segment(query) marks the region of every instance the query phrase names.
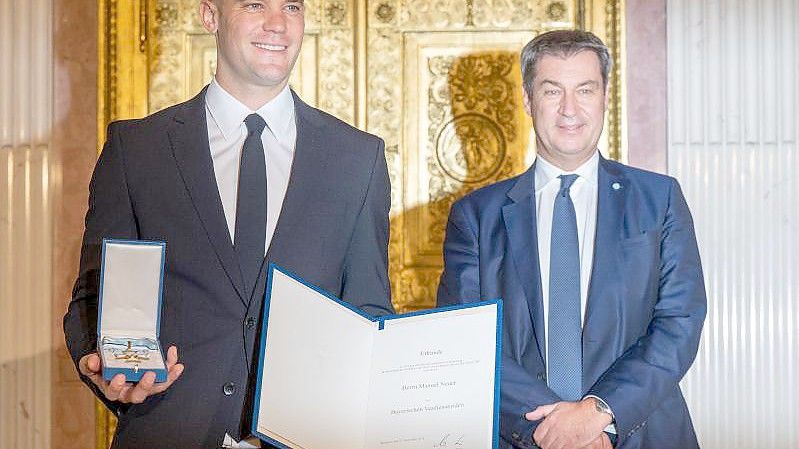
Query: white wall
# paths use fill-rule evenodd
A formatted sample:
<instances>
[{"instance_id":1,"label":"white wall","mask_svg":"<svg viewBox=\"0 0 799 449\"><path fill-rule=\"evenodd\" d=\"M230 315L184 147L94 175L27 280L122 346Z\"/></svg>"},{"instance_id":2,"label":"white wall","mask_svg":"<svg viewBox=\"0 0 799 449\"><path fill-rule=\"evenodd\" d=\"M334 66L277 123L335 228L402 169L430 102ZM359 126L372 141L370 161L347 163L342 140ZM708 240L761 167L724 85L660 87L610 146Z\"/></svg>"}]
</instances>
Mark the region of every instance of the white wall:
<instances>
[{"instance_id":1,"label":"white wall","mask_svg":"<svg viewBox=\"0 0 799 449\"><path fill-rule=\"evenodd\" d=\"M668 46L669 172L681 181L695 220L708 290L708 314L698 359L683 383L703 449L725 448L791 449L799 447L799 325L799 277L796 273L799 249L799 149L796 138L799 121L799 76L799 6L797 0L669 0L667 4Z\"/></svg>"},{"instance_id":2,"label":"white wall","mask_svg":"<svg viewBox=\"0 0 799 449\"><path fill-rule=\"evenodd\" d=\"M51 337L51 220L50 137L52 118L52 0L0 0L0 448L50 448Z\"/></svg>"}]
</instances>

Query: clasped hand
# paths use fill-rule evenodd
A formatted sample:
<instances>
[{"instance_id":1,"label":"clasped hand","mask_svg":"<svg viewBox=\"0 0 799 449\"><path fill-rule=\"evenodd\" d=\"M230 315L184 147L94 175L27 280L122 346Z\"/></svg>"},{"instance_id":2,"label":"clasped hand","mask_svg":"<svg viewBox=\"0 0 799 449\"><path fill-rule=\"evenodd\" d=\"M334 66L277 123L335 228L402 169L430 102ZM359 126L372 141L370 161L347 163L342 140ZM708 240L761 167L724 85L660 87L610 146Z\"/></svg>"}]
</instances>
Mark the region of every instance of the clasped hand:
<instances>
[{"instance_id":1,"label":"clasped hand","mask_svg":"<svg viewBox=\"0 0 799 449\"><path fill-rule=\"evenodd\" d=\"M608 437L602 430L613 421L609 414L596 410L594 398L587 398L577 402L561 402L540 406L524 416L529 420L534 421L543 420L537 427L532 438L541 449L611 449L612 445Z\"/></svg>"},{"instance_id":2,"label":"clasped hand","mask_svg":"<svg viewBox=\"0 0 799 449\"><path fill-rule=\"evenodd\" d=\"M172 346L168 349L166 358L167 380L162 383L155 383L156 374L150 370L144 374L138 383L127 382L124 374L117 374L109 382L104 379L102 373L102 363L98 353L91 353L82 357L79 362L79 369L81 373L89 378L102 392L108 400L134 404L141 403L149 396L163 392L171 386L180 376L184 369L184 365L178 362L178 354L176 346Z\"/></svg>"}]
</instances>

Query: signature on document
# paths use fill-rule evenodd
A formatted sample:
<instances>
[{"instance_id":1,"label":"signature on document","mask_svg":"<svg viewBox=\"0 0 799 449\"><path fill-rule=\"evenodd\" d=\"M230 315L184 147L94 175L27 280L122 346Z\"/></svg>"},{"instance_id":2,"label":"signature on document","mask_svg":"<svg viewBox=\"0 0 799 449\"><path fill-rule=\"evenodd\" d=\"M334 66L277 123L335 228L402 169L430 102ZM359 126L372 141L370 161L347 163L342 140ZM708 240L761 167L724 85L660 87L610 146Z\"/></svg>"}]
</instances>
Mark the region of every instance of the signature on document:
<instances>
[{"instance_id":1,"label":"signature on document","mask_svg":"<svg viewBox=\"0 0 799 449\"><path fill-rule=\"evenodd\" d=\"M464 441L465 435L461 435L456 439L452 439L452 434L447 434L431 447L436 448L444 448L449 447L451 440L453 440L452 445L454 447L460 448L464 446Z\"/></svg>"}]
</instances>

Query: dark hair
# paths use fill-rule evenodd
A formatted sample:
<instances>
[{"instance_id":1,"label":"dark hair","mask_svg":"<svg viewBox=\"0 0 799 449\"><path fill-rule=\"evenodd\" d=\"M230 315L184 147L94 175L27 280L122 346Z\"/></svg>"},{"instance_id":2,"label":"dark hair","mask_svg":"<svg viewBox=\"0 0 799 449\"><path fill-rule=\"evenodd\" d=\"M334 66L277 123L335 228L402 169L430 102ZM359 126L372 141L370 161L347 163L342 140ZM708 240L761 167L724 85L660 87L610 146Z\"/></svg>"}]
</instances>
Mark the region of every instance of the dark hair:
<instances>
[{"instance_id":1,"label":"dark hair","mask_svg":"<svg viewBox=\"0 0 799 449\"><path fill-rule=\"evenodd\" d=\"M531 92L538 62L543 54L558 57L569 57L582 51L592 51L598 56L604 87L607 88L612 62L608 48L598 37L589 31L575 30L555 30L538 35L525 46L521 53L521 66L523 85L526 92Z\"/></svg>"}]
</instances>

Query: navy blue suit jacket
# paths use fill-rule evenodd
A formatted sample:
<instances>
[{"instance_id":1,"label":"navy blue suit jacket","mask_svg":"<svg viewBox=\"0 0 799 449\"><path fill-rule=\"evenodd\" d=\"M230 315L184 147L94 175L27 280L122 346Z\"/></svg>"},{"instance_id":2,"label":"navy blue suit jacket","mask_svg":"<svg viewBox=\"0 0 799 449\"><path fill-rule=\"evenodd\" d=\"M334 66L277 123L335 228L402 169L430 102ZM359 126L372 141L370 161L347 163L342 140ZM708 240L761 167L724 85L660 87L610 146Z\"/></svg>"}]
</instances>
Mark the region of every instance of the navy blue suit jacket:
<instances>
[{"instance_id":1,"label":"navy blue suit jacket","mask_svg":"<svg viewBox=\"0 0 799 449\"><path fill-rule=\"evenodd\" d=\"M706 311L706 300L702 271L691 216L678 184L673 178L640 170L601 158L598 171L598 200L594 258L583 329L583 392L603 398L614 411L618 435L617 448L691 449L698 446L689 413L678 383L695 358ZM525 448L534 446L531 436L537 423L527 421L523 415L541 405L561 400L546 383L544 325L538 257L533 167L520 176L477 190L455 203L450 214L444 247L445 266L438 292L439 306L481 299L503 298L504 310L500 432L504 444Z\"/></svg>"},{"instance_id":2,"label":"navy blue suit jacket","mask_svg":"<svg viewBox=\"0 0 799 449\"><path fill-rule=\"evenodd\" d=\"M80 271L64 323L67 345L75 362L96 349L97 303L101 242L103 238L162 240L166 242L166 263L160 334L163 348L176 345L185 370L180 378L162 394L149 397L144 403L131 406L105 401L119 417L113 448L219 448L226 432L239 439L251 411L248 392L254 380L252 369L257 367L255 353L268 264L272 261L298 274L310 282L374 315L391 312L387 266L389 183L382 141L305 104L295 96L297 140L287 192L258 282L251 296L247 294L229 233L215 179L209 145L203 91L193 99L142 119L113 123L93 176L81 256ZM286 404L270 404L289 413L300 413Z\"/></svg>"}]
</instances>

